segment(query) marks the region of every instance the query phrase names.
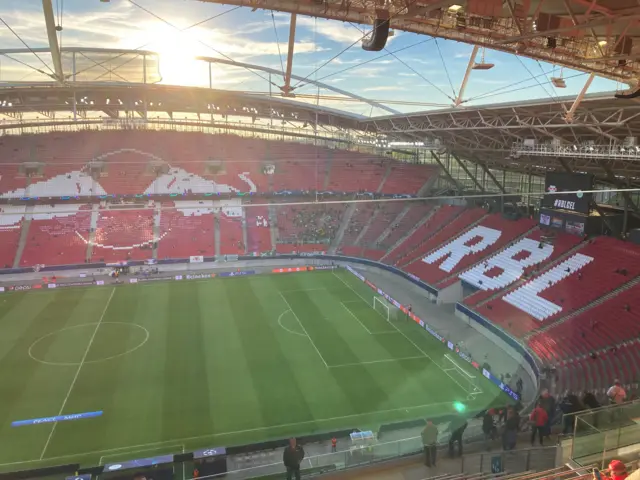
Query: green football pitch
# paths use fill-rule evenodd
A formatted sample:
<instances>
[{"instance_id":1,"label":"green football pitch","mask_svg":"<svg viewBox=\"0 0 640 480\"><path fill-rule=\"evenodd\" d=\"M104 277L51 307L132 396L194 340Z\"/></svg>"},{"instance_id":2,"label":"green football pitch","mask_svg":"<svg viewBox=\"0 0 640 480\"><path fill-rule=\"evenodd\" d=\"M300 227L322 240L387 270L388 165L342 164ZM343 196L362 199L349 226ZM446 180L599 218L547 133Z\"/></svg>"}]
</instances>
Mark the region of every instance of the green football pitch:
<instances>
[{"instance_id":1,"label":"green football pitch","mask_svg":"<svg viewBox=\"0 0 640 480\"><path fill-rule=\"evenodd\" d=\"M378 428L381 424L452 413L454 402L462 402L470 411L507 402L508 398L462 360L447 361L447 348L413 322L401 316L388 321L385 307L373 308L375 292L345 270L208 279L204 280L7 293L0 295L0 446L0 469L9 471L71 462L93 465L215 446L227 446L346 428ZM14 427L12 421L102 410L101 417Z\"/></svg>"}]
</instances>

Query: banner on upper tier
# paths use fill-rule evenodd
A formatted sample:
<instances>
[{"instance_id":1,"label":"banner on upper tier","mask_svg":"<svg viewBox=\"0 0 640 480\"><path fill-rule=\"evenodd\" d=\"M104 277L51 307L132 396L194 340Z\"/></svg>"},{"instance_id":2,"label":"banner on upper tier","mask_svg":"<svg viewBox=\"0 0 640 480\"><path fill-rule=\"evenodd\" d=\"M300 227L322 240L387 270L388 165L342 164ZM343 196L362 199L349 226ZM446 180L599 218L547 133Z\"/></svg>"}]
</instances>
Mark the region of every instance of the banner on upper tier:
<instances>
[{"instance_id":1,"label":"banner on upper tier","mask_svg":"<svg viewBox=\"0 0 640 480\"><path fill-rule=\"evenodd\" d=\"M204 261L204 257L202 256L190 256L190 263L203 263Z\"/></svg>"}]
</instances>

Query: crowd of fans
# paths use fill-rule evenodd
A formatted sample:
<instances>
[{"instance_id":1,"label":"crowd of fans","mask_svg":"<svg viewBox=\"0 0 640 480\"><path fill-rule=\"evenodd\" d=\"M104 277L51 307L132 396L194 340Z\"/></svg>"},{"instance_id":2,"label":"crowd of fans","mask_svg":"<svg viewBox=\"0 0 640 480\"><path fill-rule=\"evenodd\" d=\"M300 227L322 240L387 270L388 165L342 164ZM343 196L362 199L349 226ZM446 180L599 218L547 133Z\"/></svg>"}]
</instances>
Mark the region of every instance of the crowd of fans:
<instances>
[{"instance_id":1,"label":"crowd of fans","mask_svg":"<svg viewBox=\"0 0 640 480\"><path fill-rule=\"evenodd\" d=\"M294 206L281 213L287 216L287 223L291 223L295 228L296 232L296 238L289 239L305 243L324 243L333 239L338 231L344 211L342 206L314 208L298 208ZM287 238L287 228L282 224L286 222L279 222L278 227L281 239Z\"/></svg>"}]
</instances>

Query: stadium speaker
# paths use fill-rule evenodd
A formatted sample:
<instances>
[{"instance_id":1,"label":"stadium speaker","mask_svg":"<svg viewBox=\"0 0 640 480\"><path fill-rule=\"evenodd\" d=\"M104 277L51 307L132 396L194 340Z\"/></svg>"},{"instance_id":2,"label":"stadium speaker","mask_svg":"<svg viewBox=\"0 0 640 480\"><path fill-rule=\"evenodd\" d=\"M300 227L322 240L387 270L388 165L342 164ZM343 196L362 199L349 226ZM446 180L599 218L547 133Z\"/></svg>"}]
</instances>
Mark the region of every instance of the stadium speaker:
<instances>
[{"instance_id":1,"label":"stadium speaker","mask_svg":"<svg viewBox=\"0 0 640 480\"><path fill-rule=\"evenodd\" d=\"M385 47L389 34L389 28L390 26L389 19L375 19L372 32L370 36L362 42L362 49L366 51L381 51Z\"/></svg>"},{"instance_id":2,"label":"stadium speaker","mask_svg":"<svg viewBox=\"0 0 640 480\"><path fill-rule=\"evenodd\" d=\"M639 97L640 97L640 88L639 88L634 91L630 93L617 93L613 96L618 99L633 99Z\"/></svg>"}]
</instances>

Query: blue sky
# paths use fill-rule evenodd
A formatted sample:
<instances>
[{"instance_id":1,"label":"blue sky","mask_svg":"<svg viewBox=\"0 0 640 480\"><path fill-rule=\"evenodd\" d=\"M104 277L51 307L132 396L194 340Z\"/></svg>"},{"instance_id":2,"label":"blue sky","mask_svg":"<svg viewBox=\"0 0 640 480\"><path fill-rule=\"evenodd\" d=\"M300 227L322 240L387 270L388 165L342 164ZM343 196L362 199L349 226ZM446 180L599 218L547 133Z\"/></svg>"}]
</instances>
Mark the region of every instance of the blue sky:
<instances>
[{"instance_id":1,"label":"blue sky","mask_svg":"<svg viewBox=\"0 0 640 480\"><path fill-rule=\"evenodd\" d=\"M197 2L193 0L134 0L137 6L127 0L112 0L108 3L91 0L53 0L55 10L62 1L62 45L68 47L143 48L160 52L161 73L165 82L205 86L209 80L204 64L191 60L195 55L227 58L270 67L281 71L286 58L289 24L289 14ZM362 37L364 26L298 16L293 74L320 80L333 86L378 101L407 102L388 105L396 110L407 112L450 106L458 91L472 49L471 45L396 31L383 52L364 52L357 43L326 65L322 65ZM496 65L492 70L473 72L464 96L470 106L541 98L549 99L579 92L588 76L580 72L564 70L567 88L558 90L549 83L549 77L561 75L559 67L498 52L486 50L486 61ZM31 47L47 47L41 0L1 0L0 15ZM246 70L217 65L214 70L215 88L263 92L269 92L268 74L259 76ZM7 58L0 58L0 81L23 80L32 81L47 80L43 75ZM320 104L365 115L379 115L385 112L358 102L332 101L326 98L336 93L320 88ZM0 22L0 48L22 47L21 42ZM589 93L609 91L624 87L606 79L595 79ZM30 54L13 57L36 68L45 69L40 60ZM319 91L312 85L301 86L296 91L300 94L316 95ZM228 13L183 32L178 31L224 12ZM282 76L275 75L270 78L277 85L282 85ZM43 55L41 60L50 65L50 59ZM358 64L378 58L364 65Z\"/></svg>"}]
</instances>

